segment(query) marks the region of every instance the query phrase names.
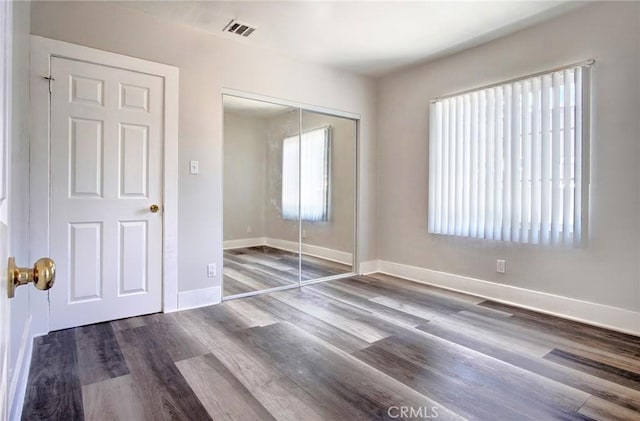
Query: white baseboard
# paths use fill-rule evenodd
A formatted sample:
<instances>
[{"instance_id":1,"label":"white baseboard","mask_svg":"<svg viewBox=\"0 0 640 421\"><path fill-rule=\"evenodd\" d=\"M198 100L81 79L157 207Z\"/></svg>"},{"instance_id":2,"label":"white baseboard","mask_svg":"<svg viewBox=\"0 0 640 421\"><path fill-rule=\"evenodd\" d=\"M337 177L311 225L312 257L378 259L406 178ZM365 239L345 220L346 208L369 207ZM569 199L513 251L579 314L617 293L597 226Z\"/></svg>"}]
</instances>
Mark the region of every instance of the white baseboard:
<instances>
[{"instance_id":1,"label":"white baseboard","mask_svg":"<svg viewBox=\"0 0 640 421\"><path fill-rule=\"evenodd\" d=\"M11 380L9 392L9 403L10 401L9 416L9 420L20 420L22 413L26 390L33 348L32 317L30 314L25 323L18 353L15 370Z\"/></svg>"},{"instance_id":2,"label":"white baseboard","mask_svg":"<svg viewBox=\"0 0 640 421\"><path fill-rule=\"evenodd\" d=\"M533 310L593 325L635 335L640 335L640 313L628 310L551 294L482 280L428 269L385 261L378 261L379 272L406 279L464 293L499 302ZM364 262L370 267L374 267L374 263Z\"/></svg>"},{"instance_id":3,"label":"white baseboard","mask_svg":"<svg viewBox=\"0 0 640 421\"><path fill-rule=\"evenodd\" d=\"M298 242L285 240L266 237L264 245L270 247L291 252L298 253L299 249Z\"/></svg>"},{"instance_id":4,"label":"white baseboard","mask_svg":"<svg viewBox=\"0 0 640 421\"><path fill-rule=\"evenodd\" d=\"M258 237L254 238L250 238L231 240L227 240L223 242L223 249L225 250L243 248L260 246L265 245L267 241L266 237Z\"/></svg>"},{"instance_id":5,"label":"white baseboard","mask_svg":"<svg viewBox=\"0 0 640 421\"><path fill-rule=\"evenodd\" d=\"M335 262L341 263L347 265L352 265L352 254L347 252L337 250L314 245L302 243L302 253L311 256L316 257ZM299 249L297 242L271 238L267 237L265 245L275 248L292 252L297 253Z\"/></svg>"},{"instance_id":6,"label":"white baseboard","mask_svg":"<svg viewBox=\"0 0 640 421\"><path fill-rule=\"evenodd\" d=\"M380 261L378 260L374 260L370 261L367 261L360 263L359 270L358 274L362 275L366 275L378 272L380 271L379 266Z\"/></svg>"},{"instance_id":7,"label":"white baseboard","mask_svg":"<svg viewBox=\"0 0 640 421\"><path fill-rule=\"evenodd\" d=\"M222 296L221 286L214 286L216 287L211 287L186 291L178 293L178 311L207 306L220 303Z\"/></svg>"},{"instance_id":8,"label":"white baseboard","mask_svg":"<svg viewBox=\"0 0 640 421\"><path fill-rule=\"evenodd\" d=\"M223 246L224 250L261 246L266 246L296 253L300 250L297 242L267 237L257 237L253 238L230 240L224 241ZM302 243L302 253L311 256L348 265L352 265L352 254L347 252L337 250L319 246Z\"/></svg>"}]
</instances>

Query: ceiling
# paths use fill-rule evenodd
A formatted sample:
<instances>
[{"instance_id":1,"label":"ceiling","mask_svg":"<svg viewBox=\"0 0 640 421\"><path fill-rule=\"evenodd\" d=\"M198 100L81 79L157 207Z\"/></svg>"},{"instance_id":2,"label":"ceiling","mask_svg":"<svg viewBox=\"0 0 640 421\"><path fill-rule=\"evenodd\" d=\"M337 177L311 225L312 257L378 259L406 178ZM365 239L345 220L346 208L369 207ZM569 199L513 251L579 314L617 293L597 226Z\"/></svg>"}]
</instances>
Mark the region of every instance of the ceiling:
<instances>
[{"instance_id":1,"label":"ceiling","mask_svg":"<svg viewBox=\"0 0 640 421\"><path fill-rule=\"evenodd\" d=\"M131 1L119 2L123 6L137 9L156 16L173 20L216 35L264 48L298 59L335 67L370 76L380 76L414 63L425 61L468 48L561 14L583 3L572 1L321 1L199 1ZM221 31L232 18L256 27L256 31L248 38Z\"/></svg>"}]
</instances>

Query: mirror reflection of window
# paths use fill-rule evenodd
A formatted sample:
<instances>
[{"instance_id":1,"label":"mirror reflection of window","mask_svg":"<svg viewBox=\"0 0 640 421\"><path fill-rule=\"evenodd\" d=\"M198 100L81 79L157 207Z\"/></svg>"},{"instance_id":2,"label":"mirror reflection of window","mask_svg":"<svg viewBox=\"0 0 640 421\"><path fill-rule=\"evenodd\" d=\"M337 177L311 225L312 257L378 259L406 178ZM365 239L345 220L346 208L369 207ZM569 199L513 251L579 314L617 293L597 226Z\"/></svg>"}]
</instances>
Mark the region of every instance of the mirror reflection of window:
<instances>
[{"instance_id":1,"label":"mirror reflection of window","mask_svg":"<svg viewBox=\"0 0 640 421\"><path fill-rule=\"evenodd\" d=\"M298 219L298 213L301 220L313 222L328 221L329 209L329 202L328 198L330 177L329 172L330 142L330 126L310 131L284 139L282 151L282 218L287 219Z\"/></svg>"}]
</instances>

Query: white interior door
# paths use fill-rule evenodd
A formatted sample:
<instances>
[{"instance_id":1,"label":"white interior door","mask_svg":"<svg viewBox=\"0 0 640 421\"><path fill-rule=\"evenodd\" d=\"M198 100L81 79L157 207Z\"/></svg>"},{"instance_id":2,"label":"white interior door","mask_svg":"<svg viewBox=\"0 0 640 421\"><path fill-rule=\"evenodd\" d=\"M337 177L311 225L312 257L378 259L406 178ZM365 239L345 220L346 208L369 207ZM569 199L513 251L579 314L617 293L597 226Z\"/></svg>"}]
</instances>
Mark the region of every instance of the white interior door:
<instances>
[{"instance_id":1,"label":"white interior door","mask_svg":"<svg viewBox=\"0 0 640 421\"><path fill-rule=\"evenodd\" d=\"M162 194L163 78L122 69L56 57L51 57L51 75L54 79L51 100L51 166L50 253L57 265L56 287L50 291L50 326L52 330L161 311L162 289ZM160 211L154 214L149 207L158 203Z\"/></svg>"},{"instance_id":2,"label":"white interior door","mask_svg":"<svg viewBox=\"0 0 640 421\"><path fill-rule=\"evenodd\" d=\"M5 218L0 223L0 270L2 274L0 278L2 286L0 288L0 363L1 367L0 380L0 420L5 420L8 416L8 410L10 405L9 398L9 352L11 339L10 334L9 301L7 291L7 264L9 244L8 228L8 224ZM6 146L6 140L5 136L0 136L2 139L2 146ZM1 173L0 178L5 179L4 173Z\"/></svg>"},{"instance_id":3,"label":"white interior door","mask_svg":"<svg viewBox=\"0 0 640 421\"><path fill-rule=\"evenodd\" d=\"M10 174L10 163L7 159L11 133L10 123L11 119L11 69L12 65L11 52L11 44L12 10L10 2L1 2L0 7L0 119L0 420L8 419L9 399L9 353L11 337L10 338L9 300L7 292L7 263L9 248L9 234L8 211L9 202L7 196L8 174Z\"/></svg>"}]
</instances>

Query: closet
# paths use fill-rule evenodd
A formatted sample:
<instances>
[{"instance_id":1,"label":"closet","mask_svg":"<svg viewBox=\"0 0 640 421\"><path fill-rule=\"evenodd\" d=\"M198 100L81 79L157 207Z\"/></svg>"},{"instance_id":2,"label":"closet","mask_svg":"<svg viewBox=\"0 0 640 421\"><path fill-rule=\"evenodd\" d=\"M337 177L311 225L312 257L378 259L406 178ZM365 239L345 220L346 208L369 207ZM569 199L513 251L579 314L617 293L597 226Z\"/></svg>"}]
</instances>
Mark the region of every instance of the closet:
<instances>
[{"instance_id":1,"label":"closet","mask_svg":"<svg viewBox=\"0 0 640 421\"><path fill-rule=\"evenodd\" d=\"M223 161L223 215L224 261L223 298L228 299L297 287L304 284L353 275L356 261L357 118L349 114L289 105L285 102L267 101L233 95L223 95L224 117Z\"/></svg>"}]
</instances>

